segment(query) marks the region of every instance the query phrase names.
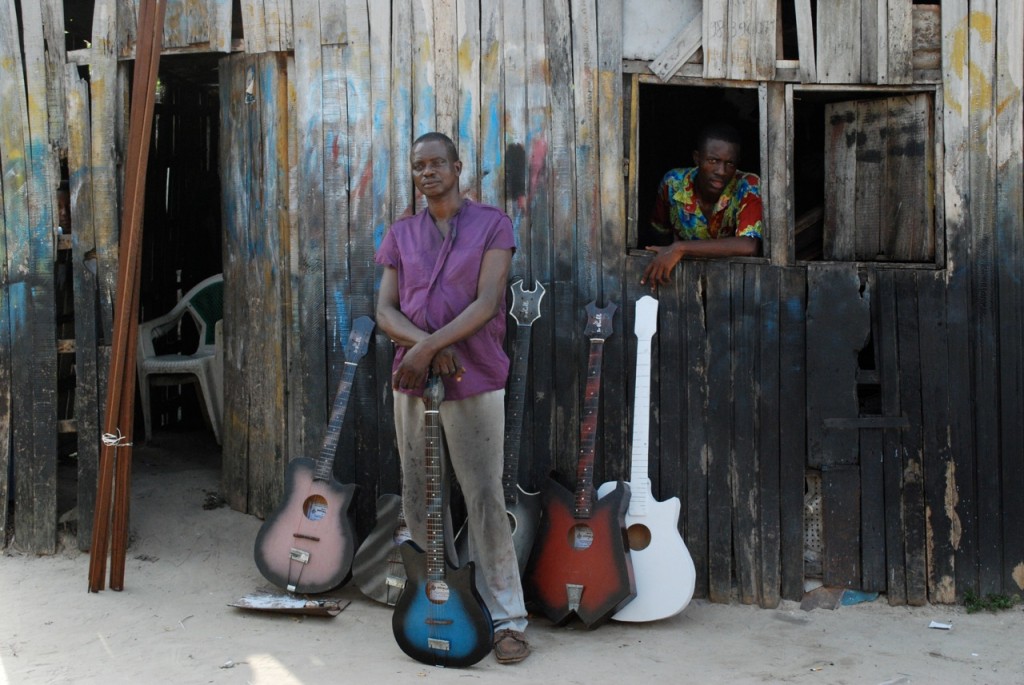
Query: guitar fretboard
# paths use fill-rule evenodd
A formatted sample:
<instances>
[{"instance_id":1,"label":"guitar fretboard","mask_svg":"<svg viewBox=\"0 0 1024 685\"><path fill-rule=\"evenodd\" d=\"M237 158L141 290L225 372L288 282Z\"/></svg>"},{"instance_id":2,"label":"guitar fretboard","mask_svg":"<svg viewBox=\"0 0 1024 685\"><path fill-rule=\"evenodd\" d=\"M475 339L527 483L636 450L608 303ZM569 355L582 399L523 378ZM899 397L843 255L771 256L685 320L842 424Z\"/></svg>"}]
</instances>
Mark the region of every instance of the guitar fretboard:
<instances>
[{"instance_id":1,"label":"guitar fretboard","mask_svg":"<svg viewBox=\"0 0 1024 685\"><path fill-rule=\"evenodd\" d=\"M444 526L441 457L441 430L439 416L440 402L427 396L432 394L429 389L424 398L426 404L425 417L425 470L427 481L426 487L427 543L426 555L428 580L443 580L445 573ZM429 382L441 384L439 380L433 379Z\"/></svg>"},{"instance_id":2,"label":"guitar fretboard","mask_svg":"<svg viewBox=\"0 0 1024 685\"><path fill-rule=\"evenodd\" d=\"M526 377L528 369L531 325L521 325L517 325L516 338L513 345L513 361L509 384L509 398L507 407L505 424L506 428L505 443L504 469L502 479L506 504L515 504L518 498L518 465L521 442L523 415L525 404Z\"/></svg>"},{"instance_id":3,"label":"guitar fretboard","mask_svg":"<svg viewBox=\"0 0 1024 685\"><path fill-rule=\"evenodd\" d=\"M319 457L316 462L315 477L320 480L328 480L332 477L334 460L350 396L357 364L353 362L346 361L342 379L334 403L331 416L327 426Z\"/></svg>"},{"instance_id":4,"label":"guitar fretboard","mask_svg":"<svg viewBox=\"0 0 1024 685\"><path fill-rule=\"evenodd\" d=\"M579 458L577 466L577 483L575 495L575 518L583 519L591 517L593 501L593 483L596 443L597 422L599 407L600 383L604 338L591 338L581 429Z\"/></svg>"}]
</instances>

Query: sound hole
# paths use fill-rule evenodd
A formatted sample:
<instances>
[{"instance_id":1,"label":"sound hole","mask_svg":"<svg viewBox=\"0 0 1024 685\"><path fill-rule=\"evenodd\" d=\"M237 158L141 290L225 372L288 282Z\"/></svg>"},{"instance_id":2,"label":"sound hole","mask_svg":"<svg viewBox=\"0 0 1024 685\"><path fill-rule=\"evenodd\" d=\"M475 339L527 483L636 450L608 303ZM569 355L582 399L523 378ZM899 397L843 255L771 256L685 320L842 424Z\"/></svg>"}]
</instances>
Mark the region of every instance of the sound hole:
<instances>
[{"instance_id":1,"label":"sound hole","mask_svg":"<svg viewBox=\"0 0 1024 685\"><path fill-rule=\"evenodd\" d=\"M572 549L580 551L588 549L593 544L594 534L592 529L587 524L577 524L570 529L569 534L569 544Z\"/></svg>"},{"instance_id":2,"label":"sound hole","mask_svg":"<svg viewBox=\"0 0 1024 685\"><path fill-rule=\"evenodd\" d=\"M438 580L434 580L428 582L425 588L427 599L434 604L442 604L448 601L450 593L449 587L446 582Z\"/></svg>"},{"instance_id":3,"label":"sound hole","mask_svg":"<svg viewBox=\"0 0 1024 685\"><path fill-rule=\"evenodd\" d=\"M517 528L517 520L515 516L510 512L506 512L507 514L510 530L514 535Z\"/></svg>"},{"instance_id":4,"label":"sound hole","mask_svg":"<svg viewBox=\"0 0 1024 685\"><path fill-rule=\"evenodd\" d=\"M318 521L324 518L327 512L327 500L321 495L312 495L306 499L303 505L303 513L310 521Z\"/></svg>"},{"instance_id":5,"label":"sound hole","mask_svg":"<svg viewBox=\"0 0 1024 685\"><path fill-rule=\"evenodd\" d=\"M411 535L409 529L406 525L398 525L393 532L393 540L394 544L399 545L404 542L411 539Z\"/></svg>"},{"instance_id":6,"label":"sound hole","mask_svg":"<svg viewBox=\"0 0 1024 685\"><path fill-rule=\"evenodd\" d=\"M634 524L627 529L627 535L630 549L633 551L640 551L647 548L651 541L651 533L648 527L642 524Z\"/></svg>"}]
</instances>

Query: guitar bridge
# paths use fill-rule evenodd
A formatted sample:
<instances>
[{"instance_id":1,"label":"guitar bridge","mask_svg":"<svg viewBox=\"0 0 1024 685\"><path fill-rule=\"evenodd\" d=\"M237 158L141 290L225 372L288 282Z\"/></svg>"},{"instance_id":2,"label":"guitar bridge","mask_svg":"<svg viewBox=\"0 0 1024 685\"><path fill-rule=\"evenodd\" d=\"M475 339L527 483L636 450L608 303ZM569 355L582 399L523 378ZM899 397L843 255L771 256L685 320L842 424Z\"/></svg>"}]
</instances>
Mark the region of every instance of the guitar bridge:
<instances>
[{"instance_id":1,"label":"guitar bridge","mask_svg":"<svg viewBox=\"0 0 1024 685\"><path fill-rule=\"evenodd\" d=\"M386 584L387 586L396 588L401 590L405 588L406 584L406 579L394 576L389 575L386 579Z\"/></svg>"},{"instance_id":2,"label":"guitar bridge","mask_svg":"<svg viewBox=\"0 0 1024 685\"><path fill-rule=\"evenodd\" d=\"M566 584L568 607L570 611L578 611L580 607L584 586L579 584Z\"/></svg>"},{"instance_id":3,"label":"guitar bridge","mask_svg":"<svg viewBox=\"0 0 1024 685\"><path fill-rule=\"evenodd\" d=\"M428 648L447 652L450 648L450 644L448 640L439 639L435 638L428 638L427 643Z\"/></svg>"},{"instance_id":4,"label":"guitar bridge","mask_svg":"<svg viewBox=\"0 0 1024 685\"><path fill-rule=\"evenodd\" d=\"M298 562L302 564L307 564L309 560L309 552L307 551L296 548L291 548L290 553L290 560Z\"/></svg>"}]
</instances>

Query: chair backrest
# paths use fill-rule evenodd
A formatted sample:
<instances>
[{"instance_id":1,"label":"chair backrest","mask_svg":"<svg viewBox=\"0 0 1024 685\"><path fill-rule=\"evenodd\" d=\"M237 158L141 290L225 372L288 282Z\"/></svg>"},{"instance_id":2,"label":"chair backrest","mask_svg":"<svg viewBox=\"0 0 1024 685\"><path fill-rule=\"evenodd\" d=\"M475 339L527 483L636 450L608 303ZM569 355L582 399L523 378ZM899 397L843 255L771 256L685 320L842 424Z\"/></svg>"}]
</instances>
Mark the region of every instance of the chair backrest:
<instances>
[{"instance_id":1,"label":"chair backrest","mask_svg":"<svg viewBox=\"0 0 1024 685\"><path fill-rule=\"evenodd\" d=\"M215 323L223 318L223 274L217 274L206 279L195 286L182 298L189 301L188 307L195 318L200 329L200 346L215 345Z\"/></svg>"}]
</instances>

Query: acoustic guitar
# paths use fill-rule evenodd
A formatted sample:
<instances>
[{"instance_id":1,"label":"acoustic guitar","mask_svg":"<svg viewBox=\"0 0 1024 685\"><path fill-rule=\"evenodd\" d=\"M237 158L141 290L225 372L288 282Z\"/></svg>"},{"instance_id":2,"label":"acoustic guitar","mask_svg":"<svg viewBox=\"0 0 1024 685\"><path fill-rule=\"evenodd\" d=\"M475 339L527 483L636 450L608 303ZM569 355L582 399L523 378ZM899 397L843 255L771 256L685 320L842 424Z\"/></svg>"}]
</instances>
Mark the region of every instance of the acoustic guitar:
<instances>
[{"instance_id":1,"label":"acoustic guitar","mask_svg":"<svg viewBox=\"0 0 1024 685\"><path fill-rule=\"evenodd\" d=\"M401 496L396 494L383 494L378 498L376 506L377 516L374 528L356 551L352 568L353 581L366 597L394 607L406 584L406 573L400 549L401 543L411 538L403 513Z\"/></svg>"},{"instance_id":2,"label":"acoustic guitar","mask_svg":"<svg viewBox=\"0 0 1024 685\"><path fill-rule=\"evenodd\" d=\"M473 562L469 562L460 568L455 568L445 553L441 457L441 432L439 411L444 392L439 376L430 376L424 395L425 411L425 465L427 480L427 549L423 552L412 539L402 543L400 547L408 579L395 608L392 620L393 631L400 648L409 656L423 663L436 666L465 667L476 663L492 650L493 634L492 618L476 587Z\"/></svg>"},{"instance_id":3,"label":"acoustic guitar","mask_svg":"<svg viewBox=\"0 0 1024 685\"><path fill-rule=\"evenodd\" d=\"M527 492L518 483L518 469L525 404L525 396L530 349L532 324L540 317L540 303L546 291L540 282L536 281L533 289L529 291L523 290L523 280L519 279L511 285L512 301L510 313L517 322L515 339L513 345L505 425L504 462L502 481L507 513L520 572L524 574L535 539L541 511L540 492ZM456 538L456 549L461 559L468 559L468 525L463 525Z\"/></svg>"},{"instance_id":4,"label":"acoustic guitar","mask_svg":"<svg viewBox=\"0 0 1024 685\"><path fill-rule=\"evenodd\" d=\"M351 509L357 485L339 483L333 475L333 464L358 361L366 354L375 323L366 316L354 320L345 359L345 367L318 459L299 457L289 463L286 470L283 500L277 510L265 520L256 537L254 555L257 567L268 581L293 593L321 593L342 585L349 577L356 542Z\"/></svg>"},{"instance_id":5,"label":"acoustic guitar","mask_svg":"<svg viewBox=\"0 0 1024 685\"><path fill-rule=\"evenodd\" d=\"M612 332L612 319L616 307L612 302L599 311L593 301L587 306L588 322L585 334L590 338L590 347L575 494L553 479L549 479L542 491L542 517L527 576L527 592L551 621L558 625L566 623L574 612L589 629L600 625L634 597L636 592L624 521L630 497L629 485L620 481L601 499L596 498L593 482L603 343Z\"/></svg>"},{"instance_id":6,"label":"acoustic guitar","mask_svg":"<svg viewBox=\"0 0 1024 685\"><path fill-rule=\"evenodd\" d=\"M637 300L634 329L637 340L637 351L630 481L631 495L625 521L636 585L637 596L612 616L612 620L635 622L663 619L681 612L692 598L695 584L695 567L679 531L680 501L676 496L661 502L654 499L648 473L651 361L651 341L657 327L658 301L649 295ZM598 497L614 492L617 482L607 482L598 487Z\"/></svg>"}]
</instances>

